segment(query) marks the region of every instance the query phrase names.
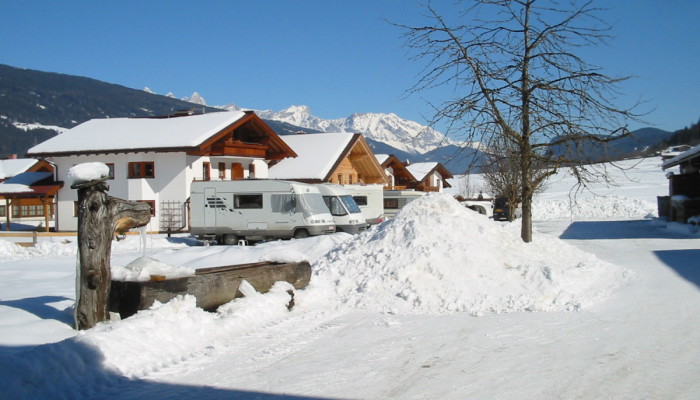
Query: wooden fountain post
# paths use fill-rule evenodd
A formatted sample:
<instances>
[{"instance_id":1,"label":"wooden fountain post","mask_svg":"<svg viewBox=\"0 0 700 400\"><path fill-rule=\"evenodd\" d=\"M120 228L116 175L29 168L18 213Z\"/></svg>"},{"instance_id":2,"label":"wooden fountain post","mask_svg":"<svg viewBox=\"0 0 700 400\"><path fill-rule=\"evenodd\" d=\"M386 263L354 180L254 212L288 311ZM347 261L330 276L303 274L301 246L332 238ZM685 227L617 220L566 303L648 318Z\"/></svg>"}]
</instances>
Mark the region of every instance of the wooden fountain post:
<instances>
[{"instance_id":1,"label":"wooden fountain post","mask_svg":"<svg viewBox=\"0 0 700 400\"><path fill-rule=\"evenodd\" d=\"M78 330L88 329L103 321L109 320L109 300L111 280L110 260L112 239L115 232L122 233L132 228L144 226L151 220L151 208L147 203L123 200L109 196L105 193L109 188L105 178L75 184L70 187L78 190L78 260L76 286L75 324Z\"/></svg>"}]
</instances>

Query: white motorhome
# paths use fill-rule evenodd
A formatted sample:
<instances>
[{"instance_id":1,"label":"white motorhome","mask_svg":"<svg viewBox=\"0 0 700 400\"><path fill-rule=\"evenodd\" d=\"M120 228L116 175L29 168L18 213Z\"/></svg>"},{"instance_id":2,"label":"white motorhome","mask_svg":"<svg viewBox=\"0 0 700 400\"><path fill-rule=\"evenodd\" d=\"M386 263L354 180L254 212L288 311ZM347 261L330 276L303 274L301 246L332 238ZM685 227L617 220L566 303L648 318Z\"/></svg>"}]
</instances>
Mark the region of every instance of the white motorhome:
<instances>
[{"instance_id":1,"label":"white motorhome","mask_svg":"<svg viewBox=\"0 0 700 400\"><path fill-rule=\"evenodd\" d=\"M343 187L349 192L360 209L368 224L373 225L382 222L384 219L383 194L383 185L377 184L371 184L367 185L344 185Z\"/></svg>"},{"instance_id":2,"label":"white motorhome","mask_svg":"<svg viewBox=\"0 0 700 400\"><path fill-rule=\"evenodd\" d=\"M352 234L356 234L367 229L368 225L362 212L348 190L337 184L324 183L317 186L324 200L334 219L336 230Z\"/></svg>"},{"instance_id":3,"label":"white motorhome","mask_svg":"<svg viewBox=\"0 0 700 400\"><path fill-rule=\"evenodd\" d=\"M287 181L265 180L237 180L235 181L197 181L192 183L190 201L190 230L192 234L205 239L214 239L223 244L237 244L241 239L250 240L258 240L302 238L315 235L335 233L335 223L318 189L312 185Z\"/></svg>"},{"instance_id":4,"label":"white motorhome","mask_svg":"<svg viewBox=\"0 0 700 400\"><path fill-rule=\"evenodd\" d=\"M407 204L412 201L425 195L426 192L410 190L387 190L383 192L383 207L386 218L393 218Z\"/></svg>"}]
</instances>

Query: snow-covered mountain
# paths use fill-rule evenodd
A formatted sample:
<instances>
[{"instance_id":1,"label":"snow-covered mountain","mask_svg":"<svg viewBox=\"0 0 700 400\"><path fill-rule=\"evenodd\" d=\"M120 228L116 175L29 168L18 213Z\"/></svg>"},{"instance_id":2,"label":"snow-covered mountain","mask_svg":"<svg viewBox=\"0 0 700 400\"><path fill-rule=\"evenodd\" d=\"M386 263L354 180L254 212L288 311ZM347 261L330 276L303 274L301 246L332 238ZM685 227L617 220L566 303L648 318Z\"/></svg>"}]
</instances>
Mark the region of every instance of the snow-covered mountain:
<instances>
[{"instance_id":1,"label":"snow-covered mountain","mask_svg":"<svg viewBox=\"0 0 700 400\"><path fill-rule=\"evenodd\" d=\"M306 128L318 130L324 132L344 132L363 133L367 139L374 140L411 154L423 154L436 148L452 144L452 142L439 132L417 122L404 119L395 114L371 113L355 113L346 118L332 119L322 119L313 115L308 106L293 106L277 112L269 110L256 110L257 114L263 119L279 121ZM225 109L241 109L234 105L228 105Z\"/></svg>"},{"instance_id":2,"label":"snow-covered mountain","mask_svg":"<svg viewBox=\"0 0 700 400\"><path fill-rule=\"evenodd\" d=\"M203 105L207 105L205 100L198 92L194 92L191 97L183 97L181 100L196 104Z\"/></svg>"}]
</instances>

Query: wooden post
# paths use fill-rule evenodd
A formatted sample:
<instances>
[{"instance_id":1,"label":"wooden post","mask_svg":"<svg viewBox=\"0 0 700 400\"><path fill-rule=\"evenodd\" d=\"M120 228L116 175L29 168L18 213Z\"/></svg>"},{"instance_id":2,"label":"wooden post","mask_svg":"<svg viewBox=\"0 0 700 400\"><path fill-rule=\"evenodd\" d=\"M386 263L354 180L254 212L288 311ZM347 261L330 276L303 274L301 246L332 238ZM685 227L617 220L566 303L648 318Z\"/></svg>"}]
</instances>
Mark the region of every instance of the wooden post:
<instances>
[{"instance_id":1,"label":"wooden post","mask_svg":"<svg viewBox=\"0 0 700 400\"><path fill-rule=\"evenodd\" d=\"M11 218L12 206L13 200L11 199L6 199L6 231L10 231L11 229Z\"/></svg>"},{"instance_id":2,"label":"wooden post","mask_svg":"<svg viewBox=\"0 0 700 400\"><path fill-rule=\"evenodd\" d=\"M70 186L78 191L78 264L77 269L75 314L76 328L81 330L93 327L98 323L109 319L109 296L111 280L110 260L112 239L115 231L123 232L129 229L146 225L150 221L151 213L150 207L147 203L126 201L108 196L105 192L109 187L104 178Z\"/></svg>"},{"instance_id":3,"label":"wooden post","mask_svg":"<svg viewBox=\"0 0 700 400\"><path fill-rule=\"evenodd\" d=\"M53 200L48 198L48 196L43 197L45 198L40 199L41 203L43 206L43 213L45 225L44 232L49 232L50 230L50 217L51 205L53 204Z\"/></svg>"}]
</instances>

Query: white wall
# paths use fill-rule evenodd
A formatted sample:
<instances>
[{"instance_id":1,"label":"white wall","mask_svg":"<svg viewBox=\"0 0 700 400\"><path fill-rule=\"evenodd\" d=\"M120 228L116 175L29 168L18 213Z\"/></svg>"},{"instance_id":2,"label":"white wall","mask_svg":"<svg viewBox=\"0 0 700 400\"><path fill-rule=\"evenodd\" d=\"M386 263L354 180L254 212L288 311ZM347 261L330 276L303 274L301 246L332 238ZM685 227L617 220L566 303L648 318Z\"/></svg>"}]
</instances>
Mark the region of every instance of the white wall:
<instances>
[{"instance_id":1,"label":"white wall","mask_svg":"<svg viewBox=\"0 0 700 400\"><path fill-rule=\"evenodd\" d=\"M65 181L67 173L72 166L88 162L114 163L114 178L107 181L110 187L107 193L111 196L128 200L151 200L155 202L155 213L146 229L152 231L160 231L160 215L161 201L176 201L182 204L188 199L192 180L203 180L203 162L211 163L211 179L218 179L218 163L223 162L228 166L227 179L230 179L230 164L236 162L243 164L245 177L249 178L248 167L251 163L255 165L255 178L264 179L268 178L268 167L265 161L260 159L229 157L211 157L189 156L181 152L160 153L152 152L142 152L138 153L72 156L68 157L57 157L53 159L57 170L57 179ZM77 218L74 214L74 204L77 200L77 190L71 188L67 184L58 192L56 212L58 223L57 230L72 231L77 230ZM154 162L154 178L127 179L129 162Z\"/></svg>"},{"instance_id":2,"label":"white wall","mask_svg":"<svg viewBox=\"0 0 700 400\"><path fill-rule=\"evenodd\" d=\"M137 153L81 156L57 157L53 160L57 169L57 179L65 180L70 167L82 163L91 162L114 163L114 179L106 180L109 186L108 195L127 200L151 200L155 202L156 208L156 213L147 227L148 230L155 231L159 230L160 224L158 212L160 200L171 200L184 202L188 195L190 180L186 180L186 157L184 153L143 153ZM67 231L77 231L77 218L74 214L74 204L77 199L77 191L67 184L59 191L57 208L58 230ZM127 179L129 162L154 162L154 178Z\"/></svg>"}]
</instances>

